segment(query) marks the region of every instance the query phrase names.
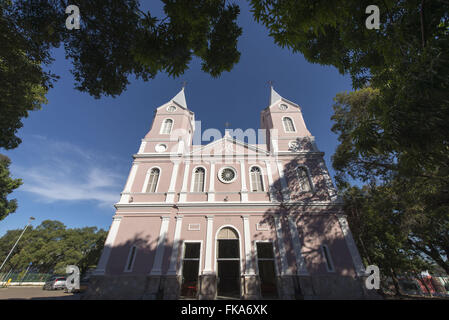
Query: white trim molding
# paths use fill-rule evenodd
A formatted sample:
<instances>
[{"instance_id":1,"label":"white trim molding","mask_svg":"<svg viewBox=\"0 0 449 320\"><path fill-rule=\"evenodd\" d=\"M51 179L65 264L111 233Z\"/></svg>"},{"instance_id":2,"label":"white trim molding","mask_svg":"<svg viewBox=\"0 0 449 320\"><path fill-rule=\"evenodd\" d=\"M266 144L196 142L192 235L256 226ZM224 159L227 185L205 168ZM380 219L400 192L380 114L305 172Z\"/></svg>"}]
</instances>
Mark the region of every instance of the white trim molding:
<instances>
[{"instance_id":1,"label":"white trim molding","mask_svg":"<svg viewBox=\"0 0 449 320\"><path fill-rule=\"evenodd\" d=\"M188 223L188 227L187 230L190 231L200 231L201 229L200 225L201 227L201 224L199 223L193 223L195 224L190 223L189 225Z\"/></svg>"},{"instance_id":2,"label":"white trim molding","mask_svg":"<svg viewBox=\"0 0 449 320\"><path fill-rule=\"evenodd\" d=\"M270 198L271 202L277 201L276 200L276 196L274 190L275 186L274 185L271 166L270 160L265 160L265 164L267 172L268 184L268 191L270 195Z\"/></svg>"},{"instance_id":3,"label":"white trim molding","mask_svg":"<svg viewBox=\"0 0 449 320\"><path fill-rule=\"evenodd\" d=\"M347 220L345 216L338 213L337 217L343 234L345 239L345 241L351 255L352 259L355 269L357 276L361 276L365 275L365 268L364 266L351 232L349 228Z\"/></svg>"},{"instance_id":4,"label":"white trim molding","mask_svg":"<svg viewBox=\"0 0 449 320\"><path fill-rule=\"evenodd\" d=\"M175 190L178 173L179 166L180 162L175 160L172 172L172 174L168 191L167 190L166 202L171 203L173 203L175 198Z\"/></svg>"},{"instance_id":5,"label":"white trim molding","mask_svg":"<svg viewBox=\"0 0 449 320\"><path fill-rule=\"evenodd\" d=\"M287 257L284 244L284 240L282 232L282 228L281 223L279 217L275 215L276 216L273 216L275 223L277 239L277 244L278 246L281 265L281 275L287 275L291 273L288 269L288 264Z\"/></svg>"},{"instance_id":6,"label":"white trim molding","mask_svg":"<svg viewBox=\"0 0 449 320\"><path fill-rule=\"evenodd\" d=\"M284 173L284 167L281 161L277 160L276 163L280 179L282 190L282 194L284 201L289 201L290 197L287 182Z\"/></svg>"},{"instance_id":7,"label":"white trim molding","mask_svg":"<svg viewBox=\"0 0 449 320\"><path fill-rule=\"evenodd\" d=\"M135 162L137 163L133 163L132 167L123 191L120 199L119 203L129 203L130 197L128 193L132 192L131 191L131 189L135 179L139 164L139 163Z\"/></svg>"},{"instance_id":8,"label":"white trim molding","mask_svg":"<svg viewBox=\"0 0 449 320\"><path fill-rule=\"evenodd\" d=\"M212 239L213 233L212 235L213 229L213 220L214 216L206 216L207 222L206 244L205 261L205 265L204 269L202 273L205 274L210 274L214 273L212 269L212 255L213 237Z\"/></svg>"},{"instance_id":9,"label":"white trim molding","mask_svg":"<svg viewBox=\"0 0 449 320\"><path fill-rule=\"evenodd\" d=\"M150 273L150 275L161 275L163 259L165 247L165 242L167 237L169 222L170 218L167 216L161 216L162 221L157 246L156 252L152 269Z\"/></svg>"},{"instance_id":10,"label":"white trim molding","mask_svg":"<svg viewBox=\"0 0 449 320\"><path fill-rule=\"evenodd\" d=\"M95 271L94 274L99 275L104 275L105 271L111 252L114 242L118 233L119 228L121 220L122 220L122 216L114 216L113 219L111 226L109 230L107 238L105 242L103 250L99 262Z\"/></svg>"},{"instance_id":11,"label":"white trim molding","mask_svg":"<svg viewBox=\"0 0 449 320\"><path fill-rule=\"evenodd\" d=\"M214 188L215 176L215 163L216 162L212 161L210 163L210 176L208 194L208 202L214 202L215 200L215 192Z\"/></svg>"},{"instance_id":12,"label":"white trim molding","mask_svg":"<svg viewBox=\"0 0 449 320\"><path fill-rule=\"evenodd\" d=\"M242 215L244 230L243 228L244 233L245 251L245 274L248 275L255 275L255 272L253 264L251 245L251 235L250 230L249 217L248 215L244 215L243 217Z\"/></svg>"},{"instance_id":13,"label":"white trim molding","mask_svg":"<svg viewBox=\"0 0 449 320\"><path fill-rule=\"evenodd\" d=\"M139 149L138 154L140 154L144 153L147 142L146 140L142 139L141 144Z\"/></svg>"},{"instance_id":14,"label":"white trim molding","mask_svg":"<svg viewBox=\"0 0 449 320\"><path fill-rule=\"evenodd\" d=\"M248 191L246 183L246 178L245 161L243 160L238 161L240 162L241 180L241 201L244 202L248 202ZM237 173L236 175L233 181L237 178ZM220 176L222 174L219 174L219 178Z\"/></svg>"},{"instance_id":15,"label":"white trim molding","mask_svg":"<svg viewBox=\"0 0 449 320\"><path fill-rule=\"evenodd\" d=\"M295 253L296 262L297 268L297 274L300 275L309 275L302 252L301 244L297 226L293 217L289 215L288 219L290 231L292 237L292 241Z\"/></svg>"},{"instance_id":16,"label":"white trim molding","mask_svg":"<svg viewBox=\"0 0 449 320\"><path fill-rule=\"evenodd\" d=\"M187 162L186 160L184 170L184 174L182 188L180 194L179 202L186 202L187 191L188 185L188 179L190 166L190 162Z\"/></svg>"},{"instance_id":17,"label":"white trim molding","mask_svg":"<svg viewBox=\"0 0 449 320\"><path fill-rule=\"evenodd\" d=\"M176 270L178 259L179 247L181 234L182 226L182 221L183 215L179 215L175 217L176 220L175 231L172 250L170 258L170 262L169 267L167 273L167 275L176 275Z\"/></svg>"}]
</instances>

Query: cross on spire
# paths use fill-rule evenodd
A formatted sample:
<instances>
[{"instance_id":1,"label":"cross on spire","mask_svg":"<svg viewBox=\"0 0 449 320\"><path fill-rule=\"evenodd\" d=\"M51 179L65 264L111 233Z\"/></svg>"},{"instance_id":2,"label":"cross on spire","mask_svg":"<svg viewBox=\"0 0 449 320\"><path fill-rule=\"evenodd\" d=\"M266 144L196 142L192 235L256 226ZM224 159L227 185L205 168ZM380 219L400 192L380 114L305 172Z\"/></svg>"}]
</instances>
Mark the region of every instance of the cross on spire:
<instances>
[{"instance_id":1,"label":"cross on spire","mask_svg":"<svg viewBox=\"0 0 449 320\"><path fill-rule=\"evenodd\" d=\"M270 80L268 80L267 82L271 88L272 86L273 88L274 81Z\"/></svg>"},{"instance_id":2,"label":"cross on spire","mask_svg":"<svg viewBox=\"0 0 449 320\"><path fill-rule=\"evenodd\" d=\"M182 85L183 90L186 86L187 84L187 81L184 81L181 83Z\"/></svg>"}]
</instances>

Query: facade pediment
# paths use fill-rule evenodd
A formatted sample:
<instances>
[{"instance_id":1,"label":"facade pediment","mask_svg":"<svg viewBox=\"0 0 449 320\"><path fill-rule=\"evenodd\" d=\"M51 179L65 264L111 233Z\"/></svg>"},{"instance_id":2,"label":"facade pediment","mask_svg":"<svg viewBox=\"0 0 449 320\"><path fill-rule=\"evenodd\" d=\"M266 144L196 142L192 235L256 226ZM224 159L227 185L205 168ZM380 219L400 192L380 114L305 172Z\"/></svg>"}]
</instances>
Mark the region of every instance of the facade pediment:
<instances>
[{"instance_id":1,"label":"facade pediment","mask_svg":"<svg viewBox=\"0 0 449 320\"><path fill-rule=\"evenodd\" d=\"M219 156L246 155L261 155L265 156L270 154L268 151L260 145L254 145L242 142L229 136L226 136L221 139L212 142L206 145L197 148L190 153L191 156L201 156L208 155Z\"/></svg>"}]
</instances>

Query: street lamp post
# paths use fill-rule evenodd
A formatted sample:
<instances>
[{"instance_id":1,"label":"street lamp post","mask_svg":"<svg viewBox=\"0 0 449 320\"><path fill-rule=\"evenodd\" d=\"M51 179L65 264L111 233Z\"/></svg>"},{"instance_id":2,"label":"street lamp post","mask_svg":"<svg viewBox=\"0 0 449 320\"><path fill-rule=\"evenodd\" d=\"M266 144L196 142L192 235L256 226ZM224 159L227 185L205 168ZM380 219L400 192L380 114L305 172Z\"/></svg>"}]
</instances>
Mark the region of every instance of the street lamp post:
<instances>
[{"instance_id":1,"label":"street lamp post","mask_svg":"<svg viewBox=\"0 0 449 320\"><path fill-rule=\"evenodd\" d=\"M36 220L35 219L34 217L30 217L28 223L23 230L16 242L5 259L0 267L0 272L1 270L8 259L9 257L12 253L19 241L25 232L28 227L31 223L32 220Z\"/></svg>"}]
</instances>

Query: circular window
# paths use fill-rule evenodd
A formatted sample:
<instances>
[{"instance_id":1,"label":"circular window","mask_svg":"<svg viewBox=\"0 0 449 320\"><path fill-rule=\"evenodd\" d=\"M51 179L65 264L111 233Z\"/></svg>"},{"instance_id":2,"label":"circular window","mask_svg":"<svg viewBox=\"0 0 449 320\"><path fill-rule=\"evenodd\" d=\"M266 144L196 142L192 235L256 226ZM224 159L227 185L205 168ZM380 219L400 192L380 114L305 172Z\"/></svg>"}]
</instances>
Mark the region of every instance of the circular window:
<instances>
[{"instance_id":1,"label":"circular window","mask_svg":"<svg viewBox=\"0 0 449 320\"><path fill-rule=\"evenodd\" d=\"M224 167L219 170L218 175L219 180L224 183L229 183L233 182L236 178L237 177L237 173L234 168L230 167Z\"/></svg>"},{"instance_id":2,"label":"circular window","mask_svg":"<svg viewBox=\"0 0 449 320\"><path fill-rule=\"evenodd\" d=\"M298 141L290 141L288 145L290 150L292 151L296 151L300 149L300 145Z\"/></svg>"},{"instance_id":3,"label":"circular window","mask_svg":"<svg viewBox=\"0 0 449 320\"><path fill-rule=\"evenodd\" d=\"M281 104L279 107L279 109L283 111L286 110L287 110L288 106L284 104Z\"/></svg>"},{"instance_id":4,"label":"circular window","mask_svg":"<svg viewBox=\"0 0 449 320\"><path fill-rule=\"evenodd\" d=\"M164 144L157 144L155 148L156 152L165 152L167 150L167 146Z\"/></svg>"},{"instance_id":5,"label":"circular window","mask_svg":"<svg viewBox=\"0 0 449 320\"><path fill-rule=\"evenodd\" d=\"M174 106L169 106L168 108L167 106L167 111L170 112L174 112L176 109L176 107Z\"/></svg>"}]
</instances>

